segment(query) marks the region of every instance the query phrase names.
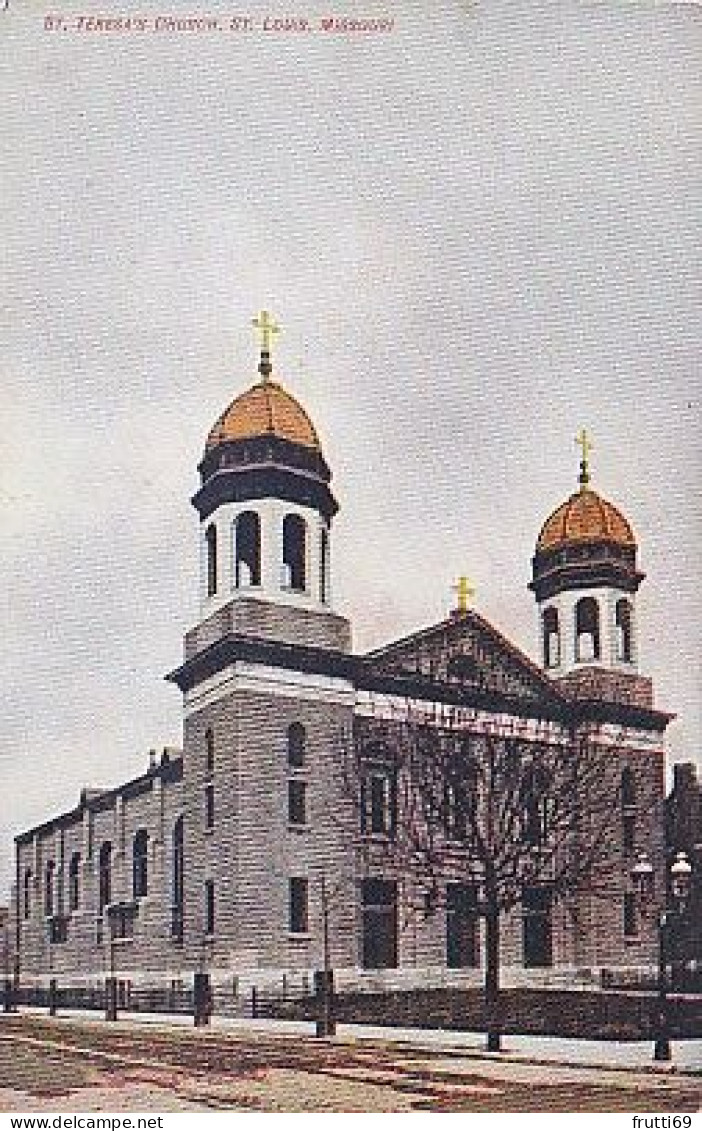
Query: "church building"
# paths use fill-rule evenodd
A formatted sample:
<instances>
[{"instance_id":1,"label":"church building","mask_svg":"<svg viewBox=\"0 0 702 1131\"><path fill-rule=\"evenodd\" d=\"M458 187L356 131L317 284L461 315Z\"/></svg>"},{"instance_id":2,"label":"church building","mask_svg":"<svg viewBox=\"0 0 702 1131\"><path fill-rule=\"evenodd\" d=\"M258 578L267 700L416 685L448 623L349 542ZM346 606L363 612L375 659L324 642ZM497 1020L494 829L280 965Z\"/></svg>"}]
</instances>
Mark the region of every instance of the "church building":
<instances>
[{"instance_id":1,"label":"church building","mask_svg":"<svg viewBox=\"0 0 702 1131\"><path fill-rule=\"evenodd\" d=\"M258 379L226 408L207 434L193 504L199 518L200 613L185 639L182 661L167 677L183 694L183 750L167 750L137 778L107 791L83 790L75 807L17 836L14 909L20 984L98 987L111 974L129 987L188 986L197 971L207 971L223 1008L245 984L307 984L312 971L331 964L342 985L479 984L485 957L484 924L478 911L479 891L462 869L460 837L442 875L431 877L435 901L420 893L399 849L397 784L386 758L369 754L360 770L353 751L392 746L393 728L410 713L426 729L446 730L457 717L468 719L472 734L519 734L528 743L547 732L551 743L589 742L605 753L617 812L607 832L605 861L564 900L532 888L505 913L501 942L504 979L534 983L611 968L652 966L656 958L655 917L641 916L631 878L638 852L647 853L661 891L664 862L664 733L671 716L654 707L651 680L640 673L636 595L643 580L634 531L622 513L592 488L585 434L578 488L548 516L537 537L529 585L536 603L540 663L535 664L471 607L461 584L457 608L445 621L364 654L352 651L350 622L333 609L333 524L338 508L319 435L305 410L274 374L270 348L277 329L265 312L256 320L262 337Z\"/></svg>"}]
</instances>

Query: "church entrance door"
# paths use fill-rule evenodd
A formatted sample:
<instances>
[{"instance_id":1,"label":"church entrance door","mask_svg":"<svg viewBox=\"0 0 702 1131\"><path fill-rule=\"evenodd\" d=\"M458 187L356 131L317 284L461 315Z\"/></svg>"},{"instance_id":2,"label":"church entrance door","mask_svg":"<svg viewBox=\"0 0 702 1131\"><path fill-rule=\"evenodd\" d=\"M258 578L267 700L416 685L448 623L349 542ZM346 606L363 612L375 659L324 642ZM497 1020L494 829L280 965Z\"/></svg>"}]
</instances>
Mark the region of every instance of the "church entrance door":
<instances>
[{"instance_id":1,"label":"church entrance door","mask_svg":"<svg viewBox=\"0 0 702 1131\"><path fill-rule=\"evenodd\" d=\"M363 967L369 969L392 968L398 966L397 887L396 882L379 879L365 879L362 884L362 959Z\"/></svg>"}]
</instances>

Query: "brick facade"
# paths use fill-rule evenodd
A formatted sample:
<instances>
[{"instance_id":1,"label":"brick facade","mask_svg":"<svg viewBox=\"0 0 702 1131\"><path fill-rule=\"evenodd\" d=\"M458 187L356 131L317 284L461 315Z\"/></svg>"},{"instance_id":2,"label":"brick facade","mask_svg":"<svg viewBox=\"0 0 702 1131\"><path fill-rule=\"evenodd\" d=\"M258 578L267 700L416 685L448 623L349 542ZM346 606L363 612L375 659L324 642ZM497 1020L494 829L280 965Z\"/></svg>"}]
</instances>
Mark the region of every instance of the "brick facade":
<instances>
[{"instance_id":1,"label":"brick facade","mask_svg":"<svg viewBox=\"0 0 702 1131\"><path fill-rule=\"evenodd\" d=\"M324 913L326 908L330 959L343 984L479 983L481 967L447 968L447 885L465 880L459 857L447 869L436 906L427 910L426 893L393 854L392 842L363 850L358 799L348 780L348 753L356 729L368 725L368 712L398 711L390 689L365 692L362 683L395 680L401 697L409 671L397 652L336 674L298 669L288 652L285 667L220 654L221 671L199 675L191 663L249 634L231 630L255 627L294 641L297 618L303 640L314 643L316 665L338 673L339 656L350 661L348 625L338 617L321 633L315 615L303 610L261 608L221 611L186 639L184 748L167 754L143 776L104 794L83 794L77 809L17 838L22 982L45 983L52 975L64 983L98 985L110 971L132 986L190 984L195 970L208 969L217 987L308 979L324 962ZM579 728L608 754L609 789L617 793L625 766L633 771L634 798L609 829L606 859L587 883L554 906L551 922L553 974L594 971L603 966L649 966L654 963L656 940L652 921L639 919L634 932L625 937L625 899L632 896L631 871L638 850L645 849L654 862L660 886L664 859L662 718L651 714L648 730L638 721L586 721L579 701ZM462 633L466 652L487 656L496 671L510 671L515 685L523 690L526 715L510 714L514 727L531 726L542 675L520 661L506 641L496 661L494 637L483 640L484 622L477 617L458 627L453 621L437 628L435 638L455 654ZM397 967L364 971L362 894L364 878L397 884ZM524 969L524 910L518 906L502 919L502 960L507 982L537 982L549 972ZM183 816L184 901L182 939L175 919L175 830ZM147 895L134 895L134 844L139 829L147 833ZM100 853L104 844L112 845L110 906L100 912ZM542 702L553 733L565 735L573 720L547 695ZM304 930L291 922L291 882L306 894ZM424 705L429 712L436 710L436 689L471 697L447 678L425 689ZM490 705L480 716L485 726L494 717L494 694L478 671L474 681ZM79 855L78 907L72 906L70 860ZM303 750L290 760L290 727L303 727ZM46 905L47 866L54 861L52 919ZM476 961L484 959L483 925L476 924ZM422 638L421 663L426 666L432 643ZM29 915L25 915L24 887L29 873ZM332 648L319 647L325 631Z\"/></svg>"}]
</instances>

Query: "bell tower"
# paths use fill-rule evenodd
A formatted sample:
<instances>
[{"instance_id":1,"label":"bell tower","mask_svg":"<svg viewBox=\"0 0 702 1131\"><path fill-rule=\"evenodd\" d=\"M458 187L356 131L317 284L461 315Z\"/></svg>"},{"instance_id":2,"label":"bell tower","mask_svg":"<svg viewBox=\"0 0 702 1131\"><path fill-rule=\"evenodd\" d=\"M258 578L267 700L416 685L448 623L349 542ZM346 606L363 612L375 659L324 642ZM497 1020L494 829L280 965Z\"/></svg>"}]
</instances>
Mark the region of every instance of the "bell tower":
<instances>
[{"instance_id":1,"label":"bell tower","mask_svg":"<svg viewBox=\"0 0 702 1131\"><path fill-rule=\"evenodd\" d=\"M260 335L259 379L231 402L209 431L199 468L200 485L192 500L198 513L201 562L200 612L196 625L186 633L183 664L168 676L182 690L184 714L183 777L184 836L189 858L182 887L186 912L182 946L193 969L242 972L263 965L280 970L310 970L318 960L322 879L349 887L345 833L337 820L345 800L338 777L355 704L349 621L331 609L331 523L338 509L318 435L306 411L274 375L272 347L279 328L265 310L252 322ZM344 931L344 940L353 938L350 924Z\"/></svg>"},{"instance_id":2,"label":"bell tower","mask_svg":"<svg viewBox=\"0 0 702 1131\"><path fill-rule=\"evenodd\" d=\"M569 675L585 668L596 668L631 675L637 675L639 661L635 604L636 594L645 575L637 567L637 544L630 524L618 509L590 487L590 452L593 446L585 430L581 429L576 441L581 450L579 489L551 514L540 530L532 563L533 572L530 586L536 597L539 621L539 650L543 667L554 677Z\"/></svg>"},{"instance_id":3,"label":"bell tower","mask_svg":"<svg viewBox=\"0 0 702 1131\"><path fill-rule=\"evenodd\" d=\"M258 603L260 614L266 604L331 617L331 524L338 507L330 488L331 473L323 455L318 435L306 411L273 375L272 347L280 328L265 309L251 322L260 335L259 380L230 403L209 432L199 469L201 484L192 501L200 517L200 622L231 605Z\"/></svg>"}]
</instances>

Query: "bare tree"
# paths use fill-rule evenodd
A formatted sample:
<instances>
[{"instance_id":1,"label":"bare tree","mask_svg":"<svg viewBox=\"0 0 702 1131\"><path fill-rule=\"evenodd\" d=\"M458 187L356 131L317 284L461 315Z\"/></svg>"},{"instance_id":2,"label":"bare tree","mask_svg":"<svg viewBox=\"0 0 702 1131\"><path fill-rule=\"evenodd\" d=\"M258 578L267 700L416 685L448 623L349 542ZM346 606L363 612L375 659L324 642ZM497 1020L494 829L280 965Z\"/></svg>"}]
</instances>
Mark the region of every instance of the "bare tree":
<instances>
[{"instance_id":1,"label":"bare tree","mask_svg":"<svg viewBox=\"0 0 702 1131\"><path fill-rule=\"evenodd\" d=\"M359 849L367 863L378 861L378 833L385 833L383 853L396 872L409 879L423 895L425 914L440 907L447 877L459 875L476 890L474 913L485 921L485 1000L489 1050L500 1049L500 929L503 916L531 896L542 909L577 890L606 855L619 804L617 781L612 775L612 749L552 723L495 716L490 720L467 708L447 708L431 719L406 705L393 719L357 718L347 784L357 801L360 828Z\"/></svg>"}]
</instances>

